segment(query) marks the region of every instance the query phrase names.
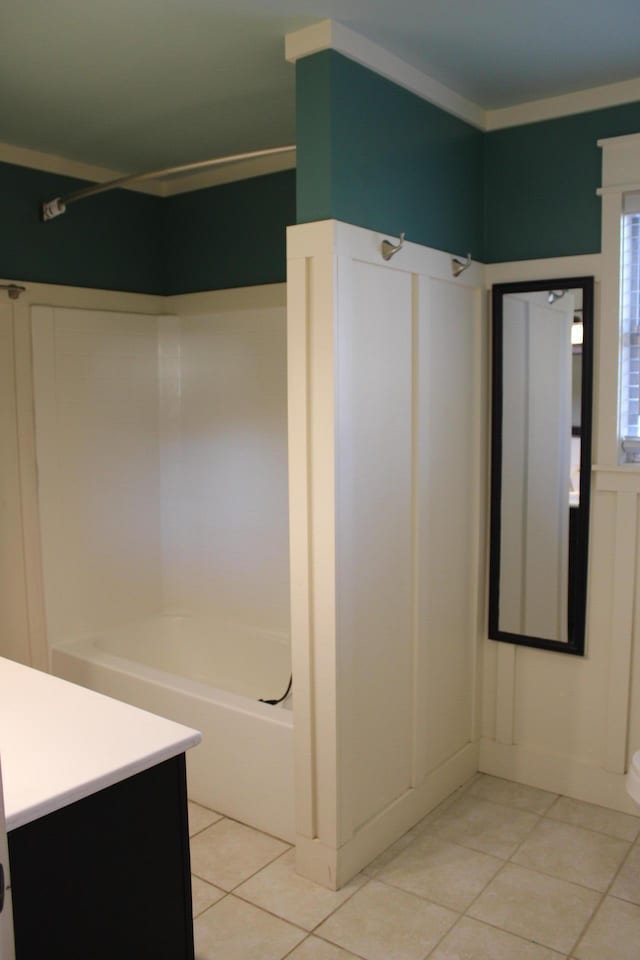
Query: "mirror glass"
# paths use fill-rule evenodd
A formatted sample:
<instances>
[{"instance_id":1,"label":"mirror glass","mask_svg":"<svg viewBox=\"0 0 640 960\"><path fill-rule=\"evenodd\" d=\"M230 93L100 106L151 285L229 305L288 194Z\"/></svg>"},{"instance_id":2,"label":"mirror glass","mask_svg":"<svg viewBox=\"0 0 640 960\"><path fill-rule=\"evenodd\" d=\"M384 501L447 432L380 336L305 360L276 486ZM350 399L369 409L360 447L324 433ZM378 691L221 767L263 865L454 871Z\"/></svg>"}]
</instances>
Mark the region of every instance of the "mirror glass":
<instances>
[{"instance_id":1,"label":"mirror glass","mask_svg":"<svg viewBox=\"0 0 640 960\"><path fill-rule=\"evenodd\" d=\"M584 653L591 451L593 278L574 278L558 280L496 285L493 290L492 475L489 637L494 639L580 654Z\"/></svg>"}]
</instances>

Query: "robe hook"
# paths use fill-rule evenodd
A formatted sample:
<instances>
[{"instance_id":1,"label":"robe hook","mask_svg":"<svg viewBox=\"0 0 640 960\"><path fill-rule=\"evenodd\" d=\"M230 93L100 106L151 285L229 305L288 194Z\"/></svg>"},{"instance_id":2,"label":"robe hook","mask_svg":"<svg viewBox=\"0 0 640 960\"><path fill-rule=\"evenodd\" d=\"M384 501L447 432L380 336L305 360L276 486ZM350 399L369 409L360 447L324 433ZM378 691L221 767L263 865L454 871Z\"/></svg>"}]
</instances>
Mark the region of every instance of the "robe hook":
<instances>
[{"instance_id":1,"label":"robe hook","mask_svg":"<svg viewBox=\"0 0 640 960\"><path fill-rule=\"evenodd\" d=\"M384 260L388 261L404 246L405 234L403 231L400 235L398 244L392 244L388 239L384 239L381 244L381 252Z\"/></svg>"},{"instance_id":2,"label":"robe hook","mask_svg":"<svg viewBox=\"0 0 640 960\"><path fill-rule=\"evenodd\" d=\"M26 288L18 284L10 283L8 284L0 284L0 290L4 290L7 292L9 299L13 300L17 300L22 292L25 292Z\"/></svg>"},{"instance_id":3,"label":"robe hook","mask_svg":"<svg viewBox=\"0 0 640 960\"><path fill-rule=\"evenodd\" d=\"M468 253L465 261L455 257L452 258L451 262L452 276L455 278L461 274L471 265L472 261L471 253Z\"/></svg>"}]
</instances>

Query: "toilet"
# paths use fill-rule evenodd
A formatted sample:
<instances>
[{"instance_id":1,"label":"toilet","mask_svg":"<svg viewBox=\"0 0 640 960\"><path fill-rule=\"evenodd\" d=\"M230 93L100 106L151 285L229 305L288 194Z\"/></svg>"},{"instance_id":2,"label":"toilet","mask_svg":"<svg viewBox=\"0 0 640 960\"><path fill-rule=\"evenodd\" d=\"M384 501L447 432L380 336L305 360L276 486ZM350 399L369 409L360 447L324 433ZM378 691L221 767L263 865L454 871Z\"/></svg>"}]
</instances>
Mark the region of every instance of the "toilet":
<instances>
[{"instance_id":1,"label":"toilet","mask_svg":"<svg viewBox=\"0 0 640 960\"><path fill-rule=\"evenodd\" d=\"M626 787L627 791L634 801L640 806L640 750L633 754L631 763L626 776Z\"/></svg>"}]
</instances>

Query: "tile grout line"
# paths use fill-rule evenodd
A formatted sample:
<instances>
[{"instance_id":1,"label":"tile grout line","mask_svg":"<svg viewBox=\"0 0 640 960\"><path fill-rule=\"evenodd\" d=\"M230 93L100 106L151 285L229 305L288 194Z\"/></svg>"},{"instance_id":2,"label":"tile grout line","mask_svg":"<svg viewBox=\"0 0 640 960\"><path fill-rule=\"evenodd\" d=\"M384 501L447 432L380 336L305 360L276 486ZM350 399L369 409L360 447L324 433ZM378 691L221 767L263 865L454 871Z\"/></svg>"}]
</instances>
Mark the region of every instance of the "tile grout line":
<instances>
[{"instance_id":1,"label":"tile grout line","mask_svg":"<svg viewBox=\"0 0 640 960\"><path fill-rule=\"evenodd\" d=\"M227 818L221 817L221 818L208 824L204 827L194 832L189 834L189 841L194 839L210 827L214 826L221 822Z\"/></svg>"},{"instance_id":2,"label":"tile grout line","mask_svg":"<svg viewBox=\"0 0 640 960\"><path fill-rule=\"evenodd\" d=\"M614 874L606 890L602 895L598 904L581 931L571 950L568 955L570 957L574 956L576 951L580 945L586 934L588 929L592 923L607 897L612 896L610 892L636 844L636 842L632 842L628 850ZM614 897L612 899L622 899Z\"/></svg>"},{"instance_id":3,"label":"tile grout line","mask_svg":"<svg viewBox=\"0 0 640 960\"><path fill-rule=\"evenodd\" d=\"M285 844L290 848L294 848L295 844L276 835L265 831L261 829L236 818L224 814L220 814L219 812L203 806L196 801L190 800L188 801L211 813L215 814L219 819L209 824L201 830L198 831L196 835L224 820L237 824L249 830Z\"/></svg>"},{"instance_id":4,"label":"tile grout line","mask_svg":"<svg viewBox=\"0 0 640 960\"><path fill-rule=\"evenodd\" d=\"M239 900L280 921L287 923L304 934L304 938L282 957L289 956L303 943L313 935L318 939L342 949L342 946L317 933L318 929L354 897L357 892L364 890L374 879L389 888L401 891L422 901L450 911L455 915L455 920L429 951L425 958L430 957L439 947L443 941L461 920L465 918L482 923L496 930L518 938L524 943L529 943L555 950L535 940L531 940L488 922L469 916L469 912L491 883L498 878L508 864L513 863L513 859L543 820L577 828L599 836L604 836L630 844L604 892L598 891L575 881L570 881L531 867L524 867L519 864L513 864L548 878L567 882L600 896L596 906L586 922L572 948L566 956L570 958L576 950L607 896L611 895L610 891L640 838L636 836L635 840L630 841L610 833L573 823L567 820L557 819L548 814L564 795L558 794L544 813L475 795L471 791L474 784L479 781L479 777L475 777L456 791L450 798L447 798L422 819L426 820L438 811L431 822L436 823L444 813L459 800L467 796L479 801L510 809L516 812L526 812L536 817L535 821L507 859L475 849L458 840L449 840L445 837L440 838L456 846L478 853L483 853L503 862L500 867L468 905L464 911L460 911L384 880L379 879L379 873L389 864L372 874L366 874L366 867L360 872L365 881L359 886L345 899L338 904L310 930L306 928L248 900L242 894L237 892L240 887L282 858L295 847L282 840L246 824L218 814L219 819L201 829L190 837L190 841L201 834L205 830L227 819L249 828L260 834L287 844L287 849L278 854L228 891L218 887L209 880L194 873L193 875L204 882L217 887L224 896L195 916L200 917L206 912L228 896L233 895ZM398 852L398 857L415 843L419 842L422 832L416 832L423 821L419 821L414 827L405 832L398 840L408 835L412 840ZM430 833L430 823L426 822L424 834ZM623 898L613 898L625 902L634 903ZM353 952L355 957L362 955ZM389 863L397 858L393 857ZM361 960L368 960L365 956Z\"/></svg>"},{"instance_id":5,"label":"tile grout line","mask_svg":"<svg viewBox=\"0 0 640 960\"><path fill-rule=\"evenodd\" d=\"M577 827L595 833L621 840L634 844L640 840L640 817L626 812L580 800L561 793L553 794L554 799L544 812L514 805L506 802L478 795L471 792L472 782L467 789L471 796L483 801L518 811L531 813L543 819L548 819L555 822ZM562 799L581 804L624 816L638 821L638 834L631 840L603 830L598 830L592 827L586 827L581 824L577 824L565 819L553 817L550 814L554 806ZM529 788L547 793L553 793L537 787ZM508 783L519 783L516 781L504 781ZM520 786L528 787L527 783Z\"/></svg>"},{"instance_id":6,"label":"tile grout line","mask_svg":"<svg viewBox=\"0 0 640 960\"><path fill-rule=\"evenodd\" d=\"M481 920L469 915L469 912L477 901L483 894L486 890L499 876L503 872L507 865L511 864L515 866L521 866L518 864L514 864L512 859L517 853L526 841L543 820L548 818L546 814L536 814L537 820L522 839L516 846L510 855L508 859L504 860L501 867L496 873L483 887L468 905L456 922L456 925L462 917L473 920L477 922L483 923L497 930L517 937L524 942L533 944L544 947L546 949L550 949L555 951L555 948L550 947L537 941L521 936L496 925L485 920ZM606 892L601 898L578 937L577 941L572 946L574 951L580 939L583 935L588 925L595 915L606 895ZM617 875L629 855L634 845L632 842L609 886L608 890L614 882ZM522 869L528 869L535 873L555 880L562 879L543 872L534 868L528 867L522 867ZM431 956L450 931L448 931L438 942L426 957ZM597 895L600 891L595 891L591 888L584 887L582 884L574 884L582 889L589 890ZM506 804L496 804L500 806L507 806L513 810L520 811L521 808L510 806ZM464 846L464 844L454 841L448 841L460 846ZM465 849L473 850L468 845ZM571 956L572 950L566 956ZM572 881L563 881L571 884ZM559 800L561 795L557 795ZM524 811L532 813L534 811ZM551 821L554 822L563 822L561 821ZM485 798L476 798L480 800ZM482 851L473 851L476 852L484 852ZM503 859L499 857L495 859ZM491 803L492 801L485 801ZM553 806L552 804L549 809Z\"/></svg>"},{"instance_id":7,"label":"tile grout line","mask_svg":"<svg viewBox=\"0 0 640 960\"><path fill-rule=\"evenodd\" d=\"M255 903L238 892L241 886L286 855L291 850L285 850L252 874L244 879L229 891L223 891L224 896L201 912L198 916L215 906L228 896L232 896L244 903L274 918L290 925L304 932L307 936L316 935L315 931L338 910L350 900L354 895L367 886L371 878L365 876L365 882L354 890L351 894L335 907L313 927L309 929L294 921L275 913L268 908ZM214 887L214 884L199 875L192 872L193 875ZM325 940L329 943L333 941ZM224 890L219 886L218 889Z\"/></svg>"}]
</instances>

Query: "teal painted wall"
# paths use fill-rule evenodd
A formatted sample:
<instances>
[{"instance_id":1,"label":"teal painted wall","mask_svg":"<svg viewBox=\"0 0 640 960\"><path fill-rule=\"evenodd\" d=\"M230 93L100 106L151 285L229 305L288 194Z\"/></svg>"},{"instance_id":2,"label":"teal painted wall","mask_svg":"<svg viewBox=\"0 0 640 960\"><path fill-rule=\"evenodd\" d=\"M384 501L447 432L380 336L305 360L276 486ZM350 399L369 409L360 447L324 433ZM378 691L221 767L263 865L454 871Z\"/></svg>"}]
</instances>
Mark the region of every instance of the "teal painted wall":
<instances>
[{"instance_id":1,"label":"teal painted wall","mask_svg":"<svg viewBox=\"0 0 640 960\"><path fill-rule=\"evenodd\" d=\"M334 174L334 139L332 131L332 118L334 107L332 96L333 86L334 58L326 52L304 58L296 62L296 114L297 214L298 223L319 221L327 219L337 218L332 203L332 178Z\"/></svg>"},{"instance_id":2,"label":"teal painted wall","mask_svg":"<svg viewBox=\"0 0 640 960\"><path fill-rule=\"evenodd\" d=\"M601 183L601 151L597 144L598 139L640 132L640 103L633 103L488 133L484 136L486 209L485 218L485 254L487 262L495 262L596 253L601 249L601 201L595 192Z\"/></svg>"},{"instance_id":3,"label":"teal painted wall","mask_svg":"<svg viewBox=\"0 0 640 960\"><path fill-rule=\"evenodd\" d=\"M44 224L39 219L39 203L84 187L88 182L0 162L0 278L162 295L279 282L286 277L286 225L295 223L295 171L287 171L168 198L161 198L119 189L72 205L63 216Z\"/></svg>"},{"instance_id":4,"label":"teal painted wall","mask_svg":"<svg viewBox=\"0 0 640 960\"><path fill-rule=\"evenodd\" d=\"M145 293L157 293L159 289L159 266L162 254L162 199L122 189L86 200L69 208L66 214L46 224L39 221L39 203L87 186L87 182L6 163L0 163L0 276L11 279Z\"/></svg>"},{"instance_id":5,"label":"teal painted wall","mask_svg":"<svg viewBox=\"0 0 640 960\"><path fill-rule=\"evenodd\" d=\"M456 253L471 251L475 259L493 262L594 253L600 251L601 205L596 193L601 179L601 155L597 139L640 132L640 102L497 131L485 134L360 65L330 50L299 60L296 66L298 167L297 197L298 223L332 218L396 235L403 229L409 240Z\"/></svg>"},{"instance_id":6,"label":"teal painted wall","mask_svg":"<svg viewBox=\"0 0 640 960\"><path fill-rule=\"evenodd\" d=\"M164 201L165 267L162 289L166 295L282 282L286 281L286 226L295 223L295 170L276 173L169 197Z\"/></svg>"},{"instance_id":7,"label":"teal painted wall","mask_svg":"<svg viewBox=\"0 0 640 960\"><path fill-rule=\"evenodd\" d=\"M297 206L299 223L332 218L396 235L405 230L408 240L463 255L470 250L476 259L483 260L484 225L483 220L483 136L480 131L368 69L332 51L324 51L298 61L296 71L298 170Z\"/></svg>"}]
</instances>

